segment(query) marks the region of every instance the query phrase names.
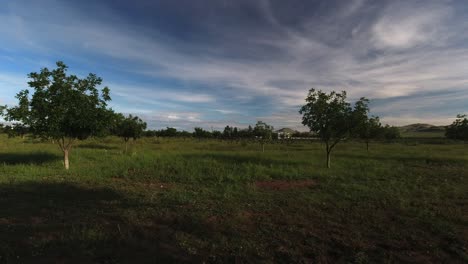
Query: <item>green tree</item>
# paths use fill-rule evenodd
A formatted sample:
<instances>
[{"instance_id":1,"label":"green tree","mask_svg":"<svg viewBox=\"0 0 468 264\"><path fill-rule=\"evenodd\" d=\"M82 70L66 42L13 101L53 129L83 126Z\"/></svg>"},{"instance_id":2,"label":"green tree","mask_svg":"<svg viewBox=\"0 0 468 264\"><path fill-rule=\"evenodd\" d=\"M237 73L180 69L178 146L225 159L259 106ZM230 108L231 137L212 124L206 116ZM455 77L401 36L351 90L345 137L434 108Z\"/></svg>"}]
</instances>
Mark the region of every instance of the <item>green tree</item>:
<instances>
[{"instance_id":1,"label":"green tree","mask_svg":"<svg viewBox=\"0 0 468 264\"><path fill-rule=\"evenodd\" d=\"M239 132L237 127L234 127L233 132L232 134L233 138L237 139L239 135Z\"/></svg>"},{"instance_id":2,"label":"green tree","mask_svg":"<svg viewBox=\"0 0 468 264\"><path fill-rule=\"evenodd\" d=\"M228 125L224 128L223 135L223 137L226 139L230 139L232 136L233 132L233 128Z\"/></svg>"},{"instance_id":3,"label":"green tree","mask_svg":"<svg viewBox=\"0 0 468 264\"><path fill-rule=\"evenodd\" d=\"M401 138L400 130L399 128L394 126L389 126L388 124L383 127L382 126L382 130L381 134L385 140L392 141Z\"/></svg>"},{"instance_id":4,"label":"green tree","mask_svg":"<svg viewBox=\"0 0 468 264\"><path fill-rule=\"evenodd\" d=\"M3 116L4 114L4 112L7 108L7 106L1 106L0 104L0 116Z\"/></svg>"},{"instance_id":5,"label":"green tree","mask_svg":"<svg viewBox=\"0 0 468 264\"><path fill-rule=\"evenodd\" d=\"M9 138L17 137L18 136L24 139L27 133L29 133L29 128L23 124L21 123L16 123L12 125L14 126L6 126L5 129L6 133L7 133Z\"/></svg>"},{"instance_id":6,"label":"green tree","mask_svg":"<svg viewBox=\"0 0 468 264\"><path fill-rule=\"evenodd\" d=\"M26 89L19 92L16 97L19 102L17 106L7 109L6 119L10 121L18 121L29 127L32 134L38 137L55 140L59 145L63 153L65 169L69 170L69 154L75 141L85 139L91 136L102 135L107 129L113 113L107 106L107 102L111 100L109 93L109 88L105 87L101 90L96 87L102 84L102 79L91 73L85 78L81 79L74 75L67 75L68 68L64 63L59 61L56 69L51 70L44 68L37 72L30 73L28 76L31 81L27 82L34 92L30 97L30 90Z\"/></svg>"},{"instance_id":7,"label":"green tree","mask_svg":"<svg viewBox=\"0 0 468 264\"><path fill-rule=\"evenodd\" d=\"M346 100L346 92L337 93L333 91L328 94L320 90L310 89L306 98L306 104L300 108L299 113L303 115L302 120L302 124L309 127L310 131L315 133L326 145L326 160L327 168L331 168L330 159L331 153L335 146L341 141L351 136L358 126L362 124L367 117L368 107L368 100L365 98L360 98L355 104L354 109Z\"/></svg>"},{"instance_id":8,"label":"green tree","mask_svg":"<svg viewBox=\"0 0 468 264\"><path fill-rule=\"evenodd\" d=\"M222 132L217 130L214 130L212 133L213 138L219 139L222 138Z\"/></svg>"},{"instance_id":9,"label":"green tree","mask_svg":"<svg viewBox=\"0 0 468 264\"><path fill-rule=\"evenodd\" d=\"M359 128L357 136L365 142L367 152L369 152L369 147L370 141L383 137L383 128L380 122L379 117L370 117L372 118L367 118L361 125Z\"/></svg>"},{"instance_id":10,"label":"green tree","mask_svg":"<svg viewBox=\"0 0 468 264\"><path fill-rule=\"evenodd\" d=\"M199 127L195 127L194 130L193 135L194 137L199 139L206 138L211 138L212 136L212 135L209 131L205 130L204 129Z\"/></svg>"},{"instance_id":11,"label":"green tree","mask_svg":"<svg viewBox=\"0 0 468 264\"><path fill-rule=\"evenodd\" d=\"M161 129L157 134L162 137L174 137L178 136L178 132L179 133L176 128L168 127L165 128L167 129Z\"/></svg>"},{"instance_id":12,"label":"green tree","mask_svg":"<svg viewBox=\"0 0 468 264\"><path fill-rule=\"evenodd\" d=\"M463 115L459 114L454 122L450 125L446 127L446 132L445 134L447 138L451 139L455 139L467 141L468 139L468 120L466 115Z\"/></svg>"},{"instance_id":13,"label":"green tree","mask_svg":"<svg viewBox=\"0 0 468 264\"><path fill-rule=\"evenodd\" d=\"M144 121L137 116L130 115L127 117L125 117L121 114L117 114L117 123L115 129L115 134L123 139L125 143L125 153L128 149L128 141L131 139L136 140L142 136L145 129L146 129L147 125Z\"/></svg>"},{"instance_id":14,"label":"green tree","mask_svg":"<svg viewBox=\"0 0 468 264\"><path fill-rule=\"evenodd\" d=\"M259 141L262 147L262 152L266 151L265 150L265 144L271 141L272 140L273 132L273 127L262 121L258 121L255 126L253 130L253 132L255 136Z\"/></svg>"}]
</instances>

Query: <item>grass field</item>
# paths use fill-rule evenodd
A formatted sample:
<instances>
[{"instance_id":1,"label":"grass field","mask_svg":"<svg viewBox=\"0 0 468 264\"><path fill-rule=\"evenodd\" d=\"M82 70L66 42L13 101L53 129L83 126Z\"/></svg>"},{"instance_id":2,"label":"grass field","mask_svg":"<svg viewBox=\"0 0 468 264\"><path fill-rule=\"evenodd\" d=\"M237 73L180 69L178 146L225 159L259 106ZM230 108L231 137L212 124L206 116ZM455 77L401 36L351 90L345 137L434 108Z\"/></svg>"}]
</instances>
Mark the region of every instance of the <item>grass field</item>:
<instances>
[{"instance_id":1,"label":"grass field","mask_svg":"<svg viewBox=\"0 0 468 264\"><path fill-rule=\"evenodd\" d=\"M445 132L444 131L426 132L408 131L404 131L406 132L402 132L401 135L404 138L444 138L445 134Z\"/></svg>"},{"instance_id":2,"label":"grass field","mask_svg":"<svg viewBox=\"0 0 468 264\"><path fill-rule=\"evenodd\" d=\"M115 138L89 140L81 143L71 151L71 171L64 171L58 146L28 139L10 138L0 135L0 263L164 263L179 262L248 263L468 263L468 144L371 144L370 153L366 152L364 144L344 143L338 146L332 157L332 169L326 169L323 145L316 143L271 144L262 153L260 145L255 144L174 139L143 139L136 142L127 154L122 153L123 143Z\"/></svg>"}]
</instances>

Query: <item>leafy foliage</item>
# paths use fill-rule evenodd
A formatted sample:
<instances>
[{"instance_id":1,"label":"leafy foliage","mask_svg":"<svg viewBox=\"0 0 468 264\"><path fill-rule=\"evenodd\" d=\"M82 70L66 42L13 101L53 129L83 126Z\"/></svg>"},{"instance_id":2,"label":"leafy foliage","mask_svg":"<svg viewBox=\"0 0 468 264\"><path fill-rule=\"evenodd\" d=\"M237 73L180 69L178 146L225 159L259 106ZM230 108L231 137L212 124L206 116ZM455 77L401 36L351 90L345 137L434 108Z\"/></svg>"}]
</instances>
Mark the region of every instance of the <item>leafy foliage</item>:
<instances>
[{"instance_id":1,"label":"leafy foliage","mask_svg":"<svg viewBox=\"0 0 468 264\"><path fill-rule=\"evenodd\" d=\"M401 138L401 134L399 128L394 126L385 125L382 129L382 135L385 140L393 140Z\"/></svg>"},{"instance_id":2,"label":"leafy foliage","mask_svg":"<svg viewBox=\"0 0 468 264\"><path fill-rule=\"evenodd\" d=\"M262 121L258 121L255 126L253 130L253 134L257 140L259 140L260 143L262 147L262 152L265 152L265 144L269 142L273 139L273 127Z\"/></svg>"},{"instance_id":3,"label":"leafy foliage","mask_svg":"<svg viewBox=\"0 0 468 264\"><path fill-rule=\"evenodd\" d=\"M102 83L102 79L93 74L89 74L87 78L81 79L74 75L67 75L67 71L68 67L62 62L57 62L57 68L53 70L44 68L38 73L31 73L27 76L32 80L27 83L34 91L33 95L29 96L30 92L28 89L20 91L16 97L19 101L18 106L7 109L7 119L19 121L30 127L32 133L39 137L59 139L67 138L78 139L85 139L91 136L100 134L107 126L111 111L107 109L107 101L111 100L108 87L102 88L101 95L96 87Z\"/></svg>"},{"instance_id":4,"label":"leafy foliage","mask_svg":"<svg viewBox=\"0 0 468 264\"><path fill-rule=\"evenodd\" d=\"M383 137L384 129L381 124L379 118L380 117L370 117L372 118L368 118L358 127L357 136L359 138L365 142L367 150L369 150L369 144L371 140L374 140Z\"/></svg>"},{"instance_id":5,"label":"leafy foliage","mask_svg":"<svg viewBox=\"0 0 468 264\"><path fill-rule=\"evenodd\" d=\"M306 99L306 104L300 108L299 113L303 115L302 124L309 127L310 131L315 133L326 145L327 157L327 167L330 167L330 153L337 144L344 139L351 136L359 131L359 128L363 126L368 118L367 115L369 110L368 105L368 99L364 98L360 98L355 104L354 108L346 100L346 92L337 93L333 91L328 94L320 90L310 89Z\"/></svg>"},{"instance_id":6,"label":"leafy foliage","mask_svg":"<svg viewBox=\"0 0 468 264\"><path fill-rule=\"evenodd\" d=\"M273 129L275 129L273 127L262 121L258 121L255 126L253 130L253 133L255 136L264 140L272 140Z\"/></svg>"},{"instance_id":7,"label":"leafy foliage","mask_svg":"<svg viewBox=\"0 0 468 264\"><path fill-rule=\"evenodd\" d=\"M18 106L7 109L6 119L10 121L18 121L27 126L34 135L46 139L56 139L65 155L65 163L67 168L68 153L75 139L83 140L91 136L101 135L108 127L109 121L113 114L107 107L107 102L111 100L108 87L104 87L100 92L96 87L102 84L102 79L91 73L85 78L81 79L74 75L67 75L68 68L63 62L59 61L56 69L51 70L44 68L39 72L33 72L27 76L31 79L28 83L34 92L30 96L30 90L26 89L19 92L16 97L19 101Z\"/></svg>"},{"instance_id":8,"label":"leafy foliage","mask_svg":"<svg viewBox=\"0 0 468 264\"><path fill-rule=\"evenodd\" d=\"M372 117L365 120L365 121L359 134L360 138L365 140L367 141L373 139L381 138L383 135L383 128L380 122L380 121L379 117Z\"/></svg>"},{"instance_id":9,"label":"leafy foliage","mask_svg":"<svg viewBox=\"0 0 468 264\"><path fill-rule=\"evenodd\" d=\"M452 139L464 140L468 140L468 120L466 115L463 115L459 114L454 122L446 128L446 132L445 134L447 138Z\"/></svg>"},{"instance_id":10,"label":"leafy foliage","mask_svg":"<svg viewBox=\"0 0 468 264\"><path fill-rule=\"evenodd\" d=\"M124 139L125 142L130 141L128 140L132 138L135 140L139 138L143 135L144 130L146 129L147 125L144 121L137 116L134 116L130 115L127 117L125 117L121 114L117 114L117 124L115 128L115 135L116 135Z\"/></svg>"},{"instance_id":11,"label":"leafy foliage","mask_svg":"<svg viewBox=\"0 0 468 264\"><path fill-rule=\"evenodd\" d=\"M29 127L28 127L21 123L16 123L11 126L5 126L4 130L8 136L10 138L18 136L22 138L24 138L27 133L29 133Z\"/></svg>"},{"instance_id":12,"label":"leafy foliage","mask_svg":"<svg viewBox=\"0 0 468 264\"><path fill-rule=\"evenodd\" d=\"M212 137L212 133L199 127L195 127L194 129L193 136L196 138L200 138L198 139L204 138L208 138Z\"/></svg>"}]
</instances>

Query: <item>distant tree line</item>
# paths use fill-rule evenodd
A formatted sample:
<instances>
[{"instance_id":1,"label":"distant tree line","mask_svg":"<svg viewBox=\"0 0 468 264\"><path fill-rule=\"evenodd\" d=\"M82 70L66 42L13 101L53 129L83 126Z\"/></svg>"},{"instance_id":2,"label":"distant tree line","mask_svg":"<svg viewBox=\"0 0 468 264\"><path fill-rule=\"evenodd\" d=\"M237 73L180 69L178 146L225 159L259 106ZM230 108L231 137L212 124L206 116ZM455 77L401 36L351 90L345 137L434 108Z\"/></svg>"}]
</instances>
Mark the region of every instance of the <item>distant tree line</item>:
<instances>
[{"instance_id":1,"label":"distant tree line","mask_svg":"<svg viewBox=\"0 0 468 264\"><path fill-rule=\"evenodd\" d=\"M125 150L130 139L136 140L141 137L190 137L201 139L240 140L244 139L253 140L261 144L263 152L266 144L276 139L287 138L275 132L273 126L261 121L257 122L254 127L242 128L226 126L223 131L213 130L209 131L197 126L193 132L182 131L169 127L159 130L146 130L147 124L137 116L125 116L108 108L107 103L111 100L109 87L98 89L102 82L101 78L91 73L84 79L67 73L68 68L64 63L59 61L56 69L50 70L46 68L28 75L31 90L25 89L17 93L18 105L13 107L0 106L0 111L9 125L0 125L0 132L6 133L10 137L18 136L23 137L27 134L57 143L63 152L65 169L69 169L69 153L77 140L110 135L121 137L125 144ZM346 92L334 92L326 93L319 90L310 89L306 98L306 104L299 109L302 116L302 125L309 127L309 132L294 132L289 137L309 138L313 137L320 140L325 144L327 167L331 165L331 154L337 144L345 140L356 139L365 142L368 151L371 141L399 139L400 135L399 129L388 125L383 126L377 116L369 116L369 100L363 97L356 101L353 105L346 100ZM456 120L446 128L446 138L468 141L468 120L466 115L458 115Z\"/></svg>"},{"instance_id":2,"label":"distant tree line","mask_svg":"<svg viewBox=\"0 0 468 264\"><path fill-rule=\"evenodd\" d=\"M268 138L269 139L277 138L278 134L274 132L274 128L262 121L258 121L256 125L252 129L251 125L244 129L227 125L223 131L215 130L206 130L200 127L195 127L193 132L184 131L179 131L175 128L167 127L166 129L156 130L147 130L143 132L144 136L149 137L191 137L200 139L205 138L231 140ZM310 134L306 132L300 134Z\"/></svg>"},{"instance_id":3,"label":"distant tree line","mask_svg":"<svg viewBox=\"0 0 468 264\"><path fill-rule=\"evenodd\" d=\"M9 138L15 137L19 137L24 138L30 131L29 132L29 127L21 123L14 123L16 124L8 125L0 124L0 133L4 133L8 135Z\"/></svg>"}]
</instances>

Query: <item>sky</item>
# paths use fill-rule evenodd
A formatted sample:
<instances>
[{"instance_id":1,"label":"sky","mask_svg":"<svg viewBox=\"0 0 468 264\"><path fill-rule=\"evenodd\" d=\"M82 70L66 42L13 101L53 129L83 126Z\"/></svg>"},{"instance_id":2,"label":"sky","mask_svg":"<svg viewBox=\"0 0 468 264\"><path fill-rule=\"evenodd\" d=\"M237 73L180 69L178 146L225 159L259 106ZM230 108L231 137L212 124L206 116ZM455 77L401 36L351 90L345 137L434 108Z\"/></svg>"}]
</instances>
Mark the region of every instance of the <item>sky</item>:
<instances>
[{"instance_id":1,"label":"sky","mask_svg":"<svg viewBox=\"0 0 468 264\"><path fill-rule=\"evenodd\" d=\"M468 1L462 0L378 0L287 0L159 0L100 0L61 1L57 0L1 0L0 11L0 105L15 105L15 93L27 87L27 73L39 71L42 67L55 68L55 61L63 61L70 67L69 72L83 77L92 72L103 78L103 84L111 89L111 107L116 111L139 116L147 122L150 129L169 127L191 130L195 127L221 129L227 125L244 127L262 120L278 128L287 127L304 131L299 110L310 88L326 91L347 91L350 103L363 96L370 99L371 114L380 116L382 122L392 125L404 125L413 123L450 124L458 113L468 113Z\"/></svg>"}]
</instances>

